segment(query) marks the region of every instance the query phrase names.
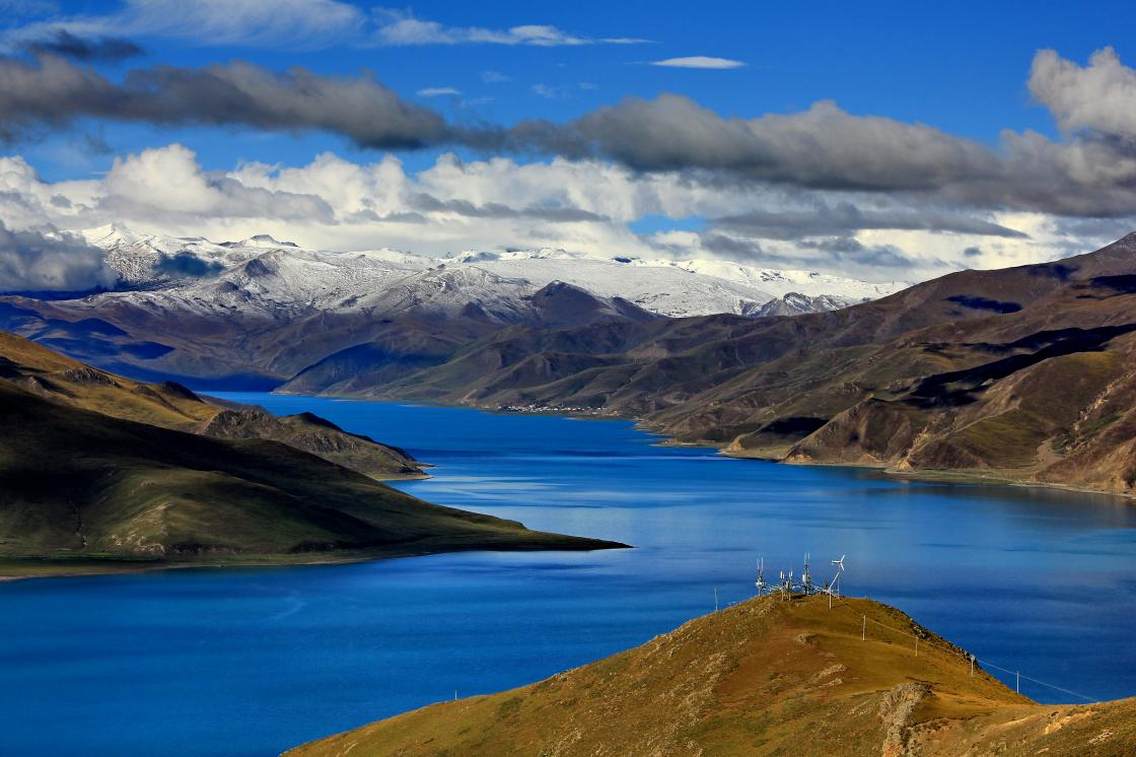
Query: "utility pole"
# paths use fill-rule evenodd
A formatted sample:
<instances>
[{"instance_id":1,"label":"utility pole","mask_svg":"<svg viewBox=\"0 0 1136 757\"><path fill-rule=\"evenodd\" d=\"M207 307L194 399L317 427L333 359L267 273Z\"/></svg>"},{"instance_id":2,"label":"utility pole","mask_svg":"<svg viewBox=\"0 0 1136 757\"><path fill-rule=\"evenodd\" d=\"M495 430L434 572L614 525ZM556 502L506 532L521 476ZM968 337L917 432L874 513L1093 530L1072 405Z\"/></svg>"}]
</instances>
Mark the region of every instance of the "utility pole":
<instances>
[{"instance_id":1,"label":"utility pole","mask_svg":"<svg viewBox=\"0 0 1136 757\"><path fill-rule=\"evenodd\" d=\"M975 658L973 654L969 654L970 670L970 676L973 677L974 673L974 666Z\"/></svg>"},{"instance_id":2,"label":"utility pole","mask_svg":"<svg viewBox=\"0 0 1136 757\"><path fill-rule=\"evenodd\" d=\"M715 604L715 612L718 612L719 608L718 589L717 587L714 588Z\"/></svg>"},{"instance_id":3,"label":"utility pole","mask_svg":"<svg viewBox=\"0 0 1136 757\"><path fill-rule=\"evenodd\" d=\"M1016 673L1016 685L1015 687L1016 693L1020 693L1020 671L1019 671L1017 672Z\"/></svg>"}]
</instances>

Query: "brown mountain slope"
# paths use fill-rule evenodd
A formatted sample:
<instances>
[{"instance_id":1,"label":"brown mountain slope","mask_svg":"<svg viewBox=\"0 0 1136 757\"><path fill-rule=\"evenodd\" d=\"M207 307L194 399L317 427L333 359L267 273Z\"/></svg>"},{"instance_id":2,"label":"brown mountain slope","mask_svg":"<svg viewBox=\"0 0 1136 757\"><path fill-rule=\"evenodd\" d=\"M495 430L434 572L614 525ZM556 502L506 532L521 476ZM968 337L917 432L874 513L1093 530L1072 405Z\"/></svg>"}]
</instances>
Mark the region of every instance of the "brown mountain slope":
<instances>
[{"instance_id":1,"label":"brown mountain slope","mask_svg":"<svg viewBox=\"0 0 1136 757\"><path fill-rule=\"evenodd\" d=\"M84 361L109 370L151 380L192 378L195 385L266 389L292 378L308 388L342 386L346 392L361 382L374 384L446 361L459 348L516 323L538 328L560 328L614 320L646 321L657 317L625 300L599 298L575 286L555 281L521 299L466 301L465 288L492 293L494 286L479 286L478 281L498 278L484 271L436 270L413 275L382 291L364 307L355 298L347 310L318 310L303 302L279 301L263 296L265 286L285 292L291 285L278 277L281 256L270 252L245 264L257 272L240 287L227 282L187 297L175 287L143 292L113 292L76 299L43 300L28 296L0 295L0 328L32 339ZM233 307L232 297L249 306Z\"/></svg>"},{"instance_id":2,"label":"brown mountain slope","mask_svg":"<svg viewBox=\"0 0 1136 757\"><path fill-rule=\"evenodd\" d=\"M755 599L688 623L637 648L512 691L437 704L297 748L295 755L347 755L537 754L546 755L942 755L983 754L1116 755L1136 750L1136 699L1085 706L1043 706L1015 693L976 667L972 674L965 654L894 609L866 600L842 600L830 610L825 597L786 601L773 597ZM917 655L913 637L920 636Z\"/></svg>"},{"instance_id":3,"label":"brown mountain slope","mask_svg":"<svg viewBox=\"0 0 1136 757\"><path fill-rule=\"evenodd\" d=\"M1133 491L1136 378L1136 234L1098 251L1050 264L952 274L883 299L835 312L751 321L727 316L641 323L613 323L586 329L507 329L461 350L449 362L355 393L497 407L562 408L633 417L682 441L721 444L734 454L773 457L792 461L875 465L910 470L942 469L1026 481L1067 484L1127 493Z\"/></svg>"},{"instance_id":4,"label":"brown mountain slope","mask_svg":"<svg viewBox=\"0 0 1136 757\"><path fill-rule=\"evenodd\" d=\"M281 442L381 480L423 476L422 467L403 451L362 436L347 433L327 421L309 413L277 418L259 408L221 403L199 396L182 386L172 383L149 384L108 373L66 357L20 337L0 332L0 378L48 400L121 418L173 429L232 439L266 439Z\"/></svg>"},{"instance_id":5,"label":"brown mountain slope","mask_svg":"<svg viewBox=\"0 0 1136 757\"><path fill-rule=\"evenodd\" d=\"M170 428L217 416L219 409L179 387L136 384L77 363L19 339L0 339L5 358L0 363L0 456L0 577L206 564L311 562L477 549L594 549L621 546L613 543L531 531L519 523L423 502L344 466L271 438L224 438ZM315 418L287 418L277 421L295 437L327 444L349 436ZM336 455L356 454L349 448L332 450ZM141 422L138 418L157 418L162 425ZM277 427L267 422L267 437Z\"/></svg>"}]
</instances>

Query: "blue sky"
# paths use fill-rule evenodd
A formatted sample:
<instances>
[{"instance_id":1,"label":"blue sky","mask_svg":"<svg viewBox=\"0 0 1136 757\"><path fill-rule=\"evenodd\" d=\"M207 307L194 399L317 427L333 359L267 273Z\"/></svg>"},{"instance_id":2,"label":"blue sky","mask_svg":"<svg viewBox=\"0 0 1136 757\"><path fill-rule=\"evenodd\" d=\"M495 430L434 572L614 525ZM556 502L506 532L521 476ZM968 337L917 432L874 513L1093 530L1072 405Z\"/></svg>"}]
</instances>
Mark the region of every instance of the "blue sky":
<instances>
[{"instance_id":1,"label":"blue sky","mask_svg":"<svg viewBox=\"0 0 1136 757\"><path fill-rule=\"evenodd\" d=\"M391 246L436 255L465 249L551 247L589 254L713 260L768 267L804 267L867 278L913 280L967 267L993 267L1052 259L1108 241L1136 226L1136 76L1125 45L1136 16L1129 3L976 3L573 2L560 4L423 2L395 7L341 0L0 0L0 199L0 224L15 229L76 231L111 222L162 233L232 235L262 230L335 250ZM93 55L137 45L138 55Z\"/></svg>"},{"instance_id":2,"label":"blue sky","mask_svg":"<svg viewBox=\"0 0 1136 757\"><path fill-rule=\"evenodd\" d=\"M133 37L147 52L144 57L102 67L112 74L149 61L191 67L238 58L276 69L299 65L324 73L354 74L366 68L402 95L428 103L457 119L510 123L535 116L564 120L630 95L653 97L664 92L684 94L724 115L746 116L803 110L816 100L832 99L854 114L877 114L934 125L949 132L993 144L1003 128L1034 129L1053 135L1053 118L1031 101L1025 83L1032 57L1039 48L1052 48L1079 61L1106 43L1123 49L1124 19L1134 18L1130 4L1101 2L1074 8L1065 3L748 2L580 2L543 4L490 1L481 3L419 2L409 7L415 17L454 26L507 28L523 24L547 24L586 38L637 37L653 40L646 44L539 47L484 44L387 47L332 44L306 50L299 40L282 40L277 44L211 44L161 35ZM244 130L159 129L105 124L87 126L115 152L180 141L196 149L206 167L220 169L242 159L301 164L325 148L349 155L366 155L340 138L326 135L273 135ZM74 138L70 133L25 148L46 178L74 177L86 167L66 145ZM644 65L650 61L696 54L744 61L746 66L730 70L695 70ZM57 3L58 13L22 15L24 21L62 16L109 15L122 6L113 0ZM460 96L417 97L419 90L448 87L462 91ZM106 169L111 157L84 150L92 169ZM415 152L409 161L425 166L433 155ZM532 91L542 85L553 90L551 98ZM51 7L28 2L31 12ZM22 16L12 15L8 23L18 27ZM497 73L509 81L486 82ZM375 6L357 3L363 13Z\"/></svg>"}]
</instances>

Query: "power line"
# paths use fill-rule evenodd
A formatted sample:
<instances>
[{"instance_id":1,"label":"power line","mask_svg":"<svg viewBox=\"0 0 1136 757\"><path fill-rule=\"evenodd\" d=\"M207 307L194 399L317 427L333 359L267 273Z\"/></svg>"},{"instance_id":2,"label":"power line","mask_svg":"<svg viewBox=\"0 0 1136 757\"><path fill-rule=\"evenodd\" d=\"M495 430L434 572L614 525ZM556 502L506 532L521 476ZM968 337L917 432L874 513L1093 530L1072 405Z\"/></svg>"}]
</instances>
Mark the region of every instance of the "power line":
<instances>
[{"instance_id":1,"label":"power line","mask_svg":"<svg viewBox=\"0 0 1136 757\"><path fill-rule=\"evenodd\" d=\"M1020 680L1025 680L1071 696L1079 698L1091 703L1102 701L1099 697L1093 697L1035 678L1023 674L1019 671L1007 669L988 660L978 658L970 653L960 652L953 645L931 644L941 650L967 659L971 659L986 668L991 668L1015 677L1018 682L1018 688L1020 694ZM862 638L866 640L866 628L868 622L886 629L916 639L916 655L918 655L918 643L921 637L916 634L904 629L889 625L863 615ZM929 639L923 639L926 644Z\"/></svg>"}]
</instances>

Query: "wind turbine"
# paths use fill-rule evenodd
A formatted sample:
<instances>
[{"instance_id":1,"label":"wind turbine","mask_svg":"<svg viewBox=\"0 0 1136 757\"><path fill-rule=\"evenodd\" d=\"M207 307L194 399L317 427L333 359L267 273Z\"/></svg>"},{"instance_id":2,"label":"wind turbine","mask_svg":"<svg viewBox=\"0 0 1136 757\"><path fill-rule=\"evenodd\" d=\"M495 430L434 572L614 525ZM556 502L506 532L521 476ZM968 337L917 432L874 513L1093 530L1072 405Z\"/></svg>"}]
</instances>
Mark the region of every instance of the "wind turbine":
<instances>
[{"instance_id":1,"label":"wind turbine","mask_svg":"<svg viewBox=\"0 0 1136 757\"><path fill-rule=\"evenodd\" d=\"M839 587L838 583L841 576L845 569L844 562L846 555L842 555L838 560L832 560L831 564L835 566L836 572L824 591L831 596L835 595L839 597Z\"/></svg>"}]
</instances>

